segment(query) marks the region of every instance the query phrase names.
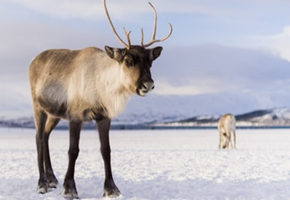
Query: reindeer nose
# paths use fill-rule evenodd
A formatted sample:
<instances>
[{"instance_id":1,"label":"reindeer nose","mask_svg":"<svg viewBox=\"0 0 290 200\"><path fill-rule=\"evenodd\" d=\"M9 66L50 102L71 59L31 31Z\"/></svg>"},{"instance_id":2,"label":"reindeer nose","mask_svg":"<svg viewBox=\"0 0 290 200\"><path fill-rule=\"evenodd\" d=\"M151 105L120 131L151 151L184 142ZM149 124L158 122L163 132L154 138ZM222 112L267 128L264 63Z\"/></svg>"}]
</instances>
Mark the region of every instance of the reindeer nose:
<instances>
[{"instance_id":1,"label":"reindeer nose","mask_svg":"<svg viewBox=\"0 0 290 200\"><path fill-rule=\"evenodd\" d=\"M154 82L153 81L149 81L144 83L143 84L144 88L148 91L153 90L155 86L154 87Z\"/></svg>"},{"instance_id":2,"label":"reindeer nose","mask_svg":"<svg viewBox=\"0 0 290 200\"><path fill-rule=\"evenodd\" d=\"M146 81L142 82L136 90L136 93L141 96L144 96L149 92L154 89L155 85L154 87L154 82L150 80L151 81Z\"/></svg>"}]
</instances>

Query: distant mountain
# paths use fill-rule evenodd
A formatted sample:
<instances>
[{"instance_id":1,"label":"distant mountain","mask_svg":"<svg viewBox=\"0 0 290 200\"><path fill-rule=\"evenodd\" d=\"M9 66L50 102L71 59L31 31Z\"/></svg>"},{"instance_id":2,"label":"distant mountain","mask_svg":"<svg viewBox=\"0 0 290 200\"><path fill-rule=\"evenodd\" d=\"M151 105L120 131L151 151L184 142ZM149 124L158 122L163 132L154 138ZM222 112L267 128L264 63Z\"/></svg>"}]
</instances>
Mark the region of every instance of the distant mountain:
<instances>
[{"instance_id":1,"label":"distant mountain","mask_svg":"<svg viewBox=\"0 0 290 200\"><path fill-rule=\"evenodd\" d=\"M256 109L271 108L272 105L263 105L258 101L256 97L241 92L229 93L224 92L224 93L193 95L186 95L182 96L174 95L149 95L143 98L134 96L128 104L124 112L119 117L115 119L113 123L124 124L136 124L151 123L176 121L189 118L194 116L215 115L219 115L230 112L236 114L252 111ZM281 103L276 105L285 105Z\"/></svg>"},{"instance_id":2,"label":"distant mountain","mask_svg":"<svg viewBox=\"0 0 290 200\"><path fill-rule=\"evenodd\" d=\"M238 117L238 125L246 124L250 125L255 122L260 123L258 118L246 119L246 117L260 114L260 117L269 118L269 120L264 119L263 123L288 124L287 118L290 114L287 114L290 107L290 101L287 101L290 97L281 94L281 96L275 95L271 95L259 96L251 94L246 91L236 91L234 92L226 92L196 95L162 95L150 94L146 97L133 96L122 114L117 118L112 120L112 126L118 128L146 127L149 124L156 124L181 123L186 124L186 123L198 126L203 125L209 125L209 123L215 123L220 116L226 113L231 113ZM21 127L34 127L33 117L30 99L25 101L26 98L22 96L11 95L11 101L0 101L0 126ZM57 128L66 128L68 125L68 121L61 120ZM95 124L92 122L86 122L84 128L94 128ZM287 107L284 109L267 109L277 107ZM239 117L246 113L243 119ZM17 97L13 99L12 96Z\"/></svg>"},{"instance_id":3,"label":"distant mountain","mask_svg":"<svg viewBox=\"0 0 290 200\"><path fill-rule=\"evenodd\" d=\"M197 116L180 120L171 120L168 118L166 119L170 121L166 121L140 122L132 119L131 123L127 123L123 122L117 120L112 123L112 129L138 129L169 128L195 127L216 127L219 119L222 115L200 115L202 116ZM258 110L241 114L235 115L237 123L236 122L237 127L260 127L264 128L273 127L290 127L290 108L276 108L274 109ZM8 127L12 127L33 128L34 126L33 118L32 117L28 118L22 118L11 120L0 119L0 126ZM86 122L83 127L89 129L95 128L95 123L91 122ZM61 121L57 128L67 128L68 126L67 121ZM179 115L174 118L178 119ZM138 123L132 123L136 121Z\"/></svg>"},{"instance_id":4,"label":"distant mountain","mask_svg":"<svg viewBox=\"0 0 290 200\"><path fill-rule=\"evenodd\" d=\"M261 127L265 128L270 127L290 127L290 108L275 108L277 109L258 110L242 114L235 115L236 119L236 127ZM218 121L221 116L217 115L213 116L199 116L186 119L177 121L173 121L169 122L152 124L152 126L157 127L217 127Z\"/></svg>"},{"instance_id":5,"label":"distant mountain","mask_svg":"<svg viewBox=\"0 0 290 200\"><path fill-rule=\"evenodd\" d=\"M250 95L239 92L235 93L222 93L214 94L192 95L158 95L150 94L145 97L133 96L122 114L117 118L113 120L112 124L132 124L130 125L138 124L162 122L178 120L189 118L193 116L206 115L217 115L229 112L234 114L241 113L253 110L257 108L261 108L261 106L257 100ZM30 99L25 98L24 96L13 93L11 95L7 90L5 96L9 97L9 100L1 101L0 99L0 120L15 124L21 124L28 125L30 120L33 116ZM271 107L268 104L266 108Z\"/></svg>"}]
</instances>

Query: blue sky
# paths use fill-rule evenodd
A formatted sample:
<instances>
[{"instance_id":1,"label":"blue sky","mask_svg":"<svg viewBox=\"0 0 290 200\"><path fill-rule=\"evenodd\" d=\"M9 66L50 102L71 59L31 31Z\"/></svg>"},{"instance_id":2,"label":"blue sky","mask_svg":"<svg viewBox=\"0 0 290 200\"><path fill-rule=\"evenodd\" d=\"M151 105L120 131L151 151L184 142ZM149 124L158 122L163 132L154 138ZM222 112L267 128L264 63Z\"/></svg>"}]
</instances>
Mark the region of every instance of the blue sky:
<instances>
[{"instance_id":1,"label":"blue sky","mask_svg":"<svg viewBox=\"0 0 290 200\"><path fill-rule=\"evenodd\" d=\"M290 1L281 0L173 0L151 0L158 13L157 39L166 36L169 30L168 21L173 25L173 34L169 39L155 46L160 45L164 47L161 57L153 64L152 72L156 85L155 94L163 94L194 95L223 92L238 91L262 97L277 95L286 95L290 90L290 14ZM31 60L41 51L52 48L65 48L78 49L90 46L96 46L102 49L106 45L117 47L122 47L112 33L107 21L101 0L0 0L0 7L0 93L5 94L9 91L25 101L30 101L30 95L28 83L27 72ZM107 0L107 5L114 24L120 36L124 39L123 27L132 31L131 40L133 44L140 44L140 29L144 28L146 42L150 40L153 22L153 13L146 0Z\"/></svg>"}]
</instances>

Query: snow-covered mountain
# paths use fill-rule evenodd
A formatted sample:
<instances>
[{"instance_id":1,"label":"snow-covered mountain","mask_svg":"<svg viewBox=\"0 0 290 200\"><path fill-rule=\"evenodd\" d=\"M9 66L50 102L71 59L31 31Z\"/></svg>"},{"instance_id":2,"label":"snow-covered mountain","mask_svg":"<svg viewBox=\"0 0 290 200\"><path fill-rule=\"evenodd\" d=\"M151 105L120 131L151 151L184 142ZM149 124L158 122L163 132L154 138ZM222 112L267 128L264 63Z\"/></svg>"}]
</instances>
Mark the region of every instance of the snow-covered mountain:
<instances>
[{"instance_id":1,"label":"snow-covered mountain","mask_svg":"<svg viewBox=\"0 0 290 200\"><path fill-rule=\"evenodd\" d=\"M273 111L273 116L275 115L287 118L290 106L290 97L284 94L270 96L272 95L258 96L245 92L240 91L238 92L230 93L228 92L212 94L207 94L190 96L164 95L150 95L144 98L136 97L130 101L126 109L118 118L113 121L113 124L141 124L148 123L152 124L168 122L176 122L196 117L199 118L206 118L207 116L217 118L226 113L231 113L237 116L241 116L246 113L250 113L259 110L266 110L270 112Z\"/></svg>"},{"instance_id":2,"label":"snow-covered mountain","mask_svg":"<svg viewBox=\"0 0 290 200\"><path fill-rule=\"evenodd\" d=\"M160 95L150 95L146 98L134 97L132 98L124 112L117 118L112 121L112 126L115 128L137 128L160 127L193 126L216 126L220 116L226 113L231 113L235 115L237 120L237 126L290 126L290 106L285 106L278 108L265 109L264 106L272 106L272 104L262 104L260 100L250 96L246 96L242 93L232 94L222 94L224 95L219 94L215 94L188 96L178 96L174 95L170 96ZM10 117L0 116L0 126L19 127L34 127L32 112L29 116L25 117L20 116ZM66 128L68 125L68 121L62 120L58 126L60 128ZM93 122L88 122L83 125L87 128L92 128L96 126ZM263 99L264 103L268 101L267 99ZM277 106L282 105L277 102Z\"/></svg>"},{"instance_id":3,"label":"snow-covered mountain","mask_svg":"<svg viewBox=\"0 0 290 200\"><path fill-rule=\"evenodd\" d=\"M263 128L274 127L290 127L290 108L274 108L276 109L259 110L237 115L235 115L236 119L236 123L237 127L259 127ZM212 116L206 115L208 116L198 116L182 120L160 123L153 124L153 126L162 127L217 127L218 121L221 116L217 115Z\"/></svg>"}]
</instances>

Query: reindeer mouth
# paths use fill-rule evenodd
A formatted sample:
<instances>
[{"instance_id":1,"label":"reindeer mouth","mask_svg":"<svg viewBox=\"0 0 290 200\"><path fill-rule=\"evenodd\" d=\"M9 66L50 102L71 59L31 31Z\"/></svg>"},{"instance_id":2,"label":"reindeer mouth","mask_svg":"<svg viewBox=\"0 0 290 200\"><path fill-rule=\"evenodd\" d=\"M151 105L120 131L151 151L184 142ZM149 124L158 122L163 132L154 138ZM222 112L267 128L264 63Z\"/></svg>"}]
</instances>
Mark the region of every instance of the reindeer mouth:
<instances>
[{"instance_id":1,"label":"reindeer mouth","mask_svg":"<svg viewBox=\"0 0 290 200\"><path fill-rule=\"evenodd\" d=\"M152 81L149 81L145 82L141 82L139 86L136 90L137 94L140 96L146 96L148 92L152 91L153 90L155 86L154 87L154 82Z\"/></svg>"}]
</instances>

